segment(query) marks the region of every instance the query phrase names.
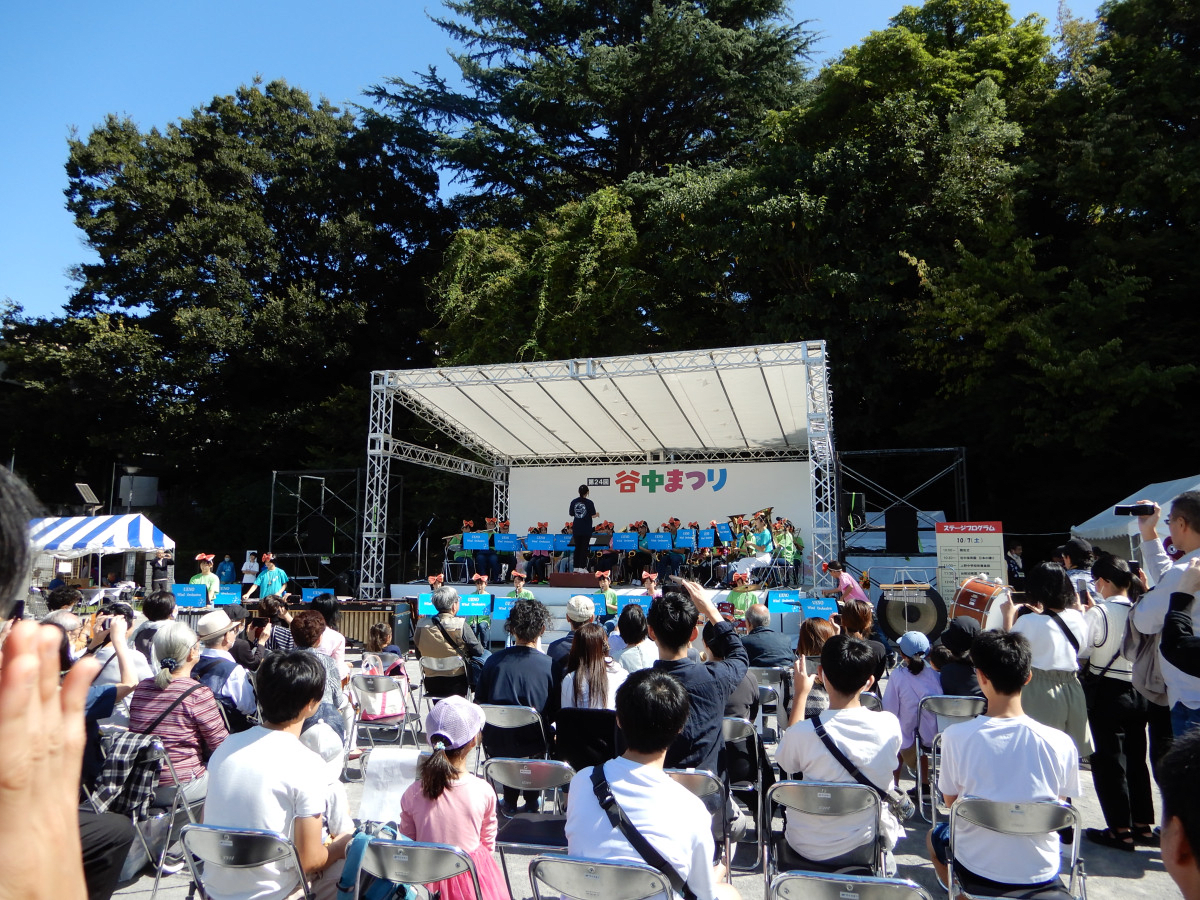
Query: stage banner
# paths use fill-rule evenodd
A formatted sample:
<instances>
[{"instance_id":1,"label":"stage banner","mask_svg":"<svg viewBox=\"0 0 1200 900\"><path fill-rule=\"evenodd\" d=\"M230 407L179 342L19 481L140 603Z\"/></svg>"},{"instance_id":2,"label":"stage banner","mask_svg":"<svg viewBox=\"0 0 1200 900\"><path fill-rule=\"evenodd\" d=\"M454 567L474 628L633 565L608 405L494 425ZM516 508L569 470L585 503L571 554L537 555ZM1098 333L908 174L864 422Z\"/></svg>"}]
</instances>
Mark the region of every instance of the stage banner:
<instances>
[{"instance_id":1,"label":"stage banner","mask_svg":"<svg viewBox=\"0 0 1200 900\"><path fill-rule=\"evenodd\" d=\"M532 551L550 551L554 549L554 535L546 534L530 534L525 538L528 549Z\"/></svg>"},{"instance_id":2,"label":"stage banner","mask_svg":"<svg viewBox=\"0 0 1200 900\"><path fill-rule=\"evenodd\" d=\"M715 538L716 534L715 529L702 529L698 532L697 541L698 548L711 548L715 546Z\"/></svg>"},{"instance_id":3,"label":"stage banner","mask_svg":"<svg viewBox=\"0 0 1200 900\"><path fill-rule=\"evenodd\" d=\"M577 466L513 466L509 471L509 512L514 532L522 533L540 520L563 521L580 485L587 485L599 518L621 524L641 520L660 523L676 516L681 522L723 520L732 514L747 515L761 508L773 507L773 516L782 516L795 522L807 545L811 544L812 517L809 463L805 461L711 462L676 462L669 461Z\"/></svg>"},{"instance_id":4,"label":"stage banner","mask_svg":"<svg viewBox=\"0 0 1200 900\"><path fill-rule=\"evenodd\" d=\"M648 613L653 598L643 593L638 594L618 594L618 614L623 611L626 607L632 605L641 607L643 611Z\"/></svg>"},{"instance_id":5,"label":"stage banner","mask_svg":"<svg viewBox=\"0 0 1200 900\"><path fill-rule=\"evenodd\" d=\"M993 579L998 578L1007 585L1007 567L1004 556L1004 535L1002 522L997 521L982 522L957 522L935 523L935 535L938 570L938 590L943 598L953 599L959 585L965 580L983 573Z\"/></svg>"},{"instance_id":6,"label":"stage banner","mask_svg":"<svg viewBox=\"0 0 1200 900\"><path fill-rule=\"evenodd\" d=\"M724 544L728 545L734 542L734 538L731 526L727 523L719 523L716 527L716 532Z\"/></svg>"},{"instance_id":7,"label":"stage banner","mask_svg":"<svg viewBox=\"0 0 1200 900\"><path fill-rule=\"evenodd\" d=\"M652 532L647 535L647 544L649 550L656 551L663 551L672 549L672 535L668 532Z\"/></svg>"},{"instance_id":8,"label":"stage banner","mask_svg":"<svg viewBox=\"0 0 1200 900\"><path fill-rule=\"evenodd\" d=\"M504 533L495 533L495 549L499 552L514 553L520 550L521 539L519 535Z\"/></svg>"},{"instance_id":9,"label":"stage banner","mask_svg":"<svg viewBox=\"0 0 1200 900\"><path fill-rule=\"evenodd\" d=\"M573 536L569 534L558 534L552 536L554 540L554 549L557 551L564 551L570 549L572 544Z\"/></svg>"},{"instance_id":10,"label":"stage banner","mask_svg":"<svg viewBox=\"0 0 1200 900\"><path fill-rule=\"evenodd\" d=\"M172 588L177 607L200 608L208 606L207 595L207 587L202 584L175 584Z\"/></svg>"},{"instance_id":11,"label":"stage banner","mask_svg":"<svg viewBox=\"0 0 1200 900\"><path fill-rule=\"evenodd\" d=\"M490 534L487 532L465 532L463 535L464 549L471 550L480 550L489 549L489 542Z\"/></svg>"},{"instance_id":12,"label":"stage banner","mask_svg":"<svg viewBox=\"0 0 1200 900\"><path fill-rule=\"evenodd\" d=\"M683 549L692 549L696 546L695 537L695 530L691 529L678 529L675 536L675 547Z\"/></svg>"},{"instance_id":13,"label":"stage banner","mask_svg":"<svg viewBox=\"0 0 1200 900\"><path fill-rule=\"evenodd\" d=\"M235 584L221 584L214 602L216 606L220 606L231 605L240 603L242 594L242 589L243 585L234 583Z\"/></svg>"},{"instance_id":14,"label":"stage banner","mask_svg":"<svg viewBox=\"0 0 1200 900\"><path fill-rule=\"evenodd\" d=\"M628 551L638 549L638 536L637 532L619 532L613 535L613 546L615 550Z\"/></svg>"}]
</instances>

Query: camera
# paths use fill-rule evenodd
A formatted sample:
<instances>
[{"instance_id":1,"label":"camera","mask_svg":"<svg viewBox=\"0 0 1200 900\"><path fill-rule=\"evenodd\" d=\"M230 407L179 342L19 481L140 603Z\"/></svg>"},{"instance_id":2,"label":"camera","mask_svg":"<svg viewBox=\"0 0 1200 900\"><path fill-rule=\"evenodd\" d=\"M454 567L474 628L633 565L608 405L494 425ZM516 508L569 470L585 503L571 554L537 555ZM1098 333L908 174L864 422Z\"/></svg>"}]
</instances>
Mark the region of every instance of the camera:
<instances>
[{"instance_id":1,"label":"camera","mask_svg":"<svg viewBox=\"0 0 1200 900\"><path fill-rule=\"evenodd\" d=\"M1117 505L1114 510L1114 515L1135 516L1141 517L1155 514L1155 504L1139 503L1140 504Z\"/></svg>"}]
</instances>

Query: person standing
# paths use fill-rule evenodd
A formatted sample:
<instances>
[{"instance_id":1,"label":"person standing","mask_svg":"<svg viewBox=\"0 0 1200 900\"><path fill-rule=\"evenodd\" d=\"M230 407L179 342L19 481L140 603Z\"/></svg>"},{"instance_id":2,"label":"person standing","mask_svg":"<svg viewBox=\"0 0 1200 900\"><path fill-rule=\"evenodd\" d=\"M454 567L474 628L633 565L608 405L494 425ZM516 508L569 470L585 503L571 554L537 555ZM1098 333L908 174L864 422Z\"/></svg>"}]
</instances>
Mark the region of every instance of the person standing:
<instances>
[{"instance_id":1,"label":"person standing","mask_svg":"<svg viewBox=\"0 0 1200 900\"><path fill-rule=\"evenodd\" d=\"M174 561L171 552L160 549L155 552L155 558L150 561L152 591L169 591L171 582L171 574L170 569Z\"/></svg>"},{"instance_id":2,"label":"person standing","mask_svg":"<svg viewBox=\"0 0 1200 900\"><path fill-rule=\"evenodd\" d=\"M243 597L248 597L251 589L255 582L260 570L260 566L256 554L252 551L248 551L245 561L241 569L242 573Z\"/></svg>"},{"instance_id":3,"label":"person standing","mask_svg":"<svg viewBox=\"0 0 1200 900\"><path fill-rule=\"evenodd\" d=\"M594 504L589 498L589 488L585 485L579 485L578 496L569 503L569 513L572 517L572 528L574 551L574 573L586 573L590 549L590 542L593 531L593 519L599 517Z\"/></svg>"},{"instance_id":4,"label":"person standing","mask_svg":"<svg viewBox=\"0 0 1200 900\"><path fill-rule=\"evenodd\" d=\"M207 605L212 605L220 586L220 582L213 572L213 566L214 554L199 553L195 558L200 568L199 573L191 577L189 584L201 584L205 586L207 591Z\"/></svg>"},{"instance_id":5,"label":"person standing","mask_svg":"<svg viewBox=\"0 0 1200 900\"><path fill-rule=\"evenodd\" d=\"M226 553L222 561L216 568L216 574L221 584L232 584L236 582L236 571L229 554Z\"/></svg>"},{"instance_id":6,"label":"person standing","mask_svg":"<svg viewBox=\"0 0 1200 900\"><path fill-rule=\"evenodd\" d=\"M261 559L265 568L260 572L246 595L246 599L252 597L256 590L264 597L278 594L286 596L285 591L288 581L288 576L283 570L275 565L272 553L263 553Z\"/></svg>"}]
</instances>

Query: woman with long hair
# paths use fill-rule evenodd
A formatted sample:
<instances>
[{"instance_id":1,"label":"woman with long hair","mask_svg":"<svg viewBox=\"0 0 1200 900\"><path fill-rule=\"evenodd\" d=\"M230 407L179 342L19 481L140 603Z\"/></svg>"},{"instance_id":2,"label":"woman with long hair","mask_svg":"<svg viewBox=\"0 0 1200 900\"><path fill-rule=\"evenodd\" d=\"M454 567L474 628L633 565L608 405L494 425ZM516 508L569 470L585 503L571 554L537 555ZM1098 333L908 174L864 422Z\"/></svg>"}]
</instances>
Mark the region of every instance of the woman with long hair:
<instances>
[{"instance_id":1,"label":"woman with long hair","mask_svg":"<svg viewBox=\"0 0 1200 900\"><path fill-rule=\"evenodd\" d=\"M871 646L876 655L877 663L875 674L876 685L878 685L885 674L887 650L884 644L874 639L874 609L867 600L851 599L843 603L840 618L840 625L842 632L865 641Z\"/></svg>"},{"instance_id":2,"label":"woman with long hair","mask_svg":"<svg viewBox=\"0 0 1200 900\"><path fill-rule=\"evenodd\" d=\"M575 632L567 665L567 673L561 686L561 704L563 708L615 709L615 697L617 689L629 673L610 657L606 631L601 625L590 623L581 627Z\"/></svg>"},{"instance_id":3,"label":"woman with long hair","mask_svg":"<svg viewBox=\"0 0 1200 900\"><path fill-rule=\"evenodd\" d=\"M815 674L819 665L822 648L828 639L838 633L836 626L826 618L807 618L801 623L797 645L797 655L804 661L809 674ZM829 707L829 697L823 683L817 681L809 693L805 706L805 719L814 718Z\"/></svg>"}]
</instances>

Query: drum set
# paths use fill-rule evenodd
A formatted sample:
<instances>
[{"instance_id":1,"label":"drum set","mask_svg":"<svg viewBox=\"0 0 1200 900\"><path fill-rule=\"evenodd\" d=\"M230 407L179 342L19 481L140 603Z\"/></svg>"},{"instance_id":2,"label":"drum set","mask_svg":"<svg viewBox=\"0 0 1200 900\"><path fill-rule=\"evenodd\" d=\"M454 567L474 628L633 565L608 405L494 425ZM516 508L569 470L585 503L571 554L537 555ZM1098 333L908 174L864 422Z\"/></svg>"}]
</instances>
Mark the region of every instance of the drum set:
<instances>
[{"instance_id":1,"label":"drum set","mask_svg":"<svg viewBox=\"0 0 1200 900\"><path fill-rule=\"evenodd\" d=\"M984 573L964 579L955 590L952 601L948 604L930 583L911 577L897 577L894 583L882 583L877 615L881 628L888 637L896 641L905 631L919 631L934 641L945 628L948 622L959 616L966 616L976 620L982 630L994 630L1003 628L1003 603L1012 596L1012 589L999 578L990 578Z\"/></svg>"}]
</instances>

